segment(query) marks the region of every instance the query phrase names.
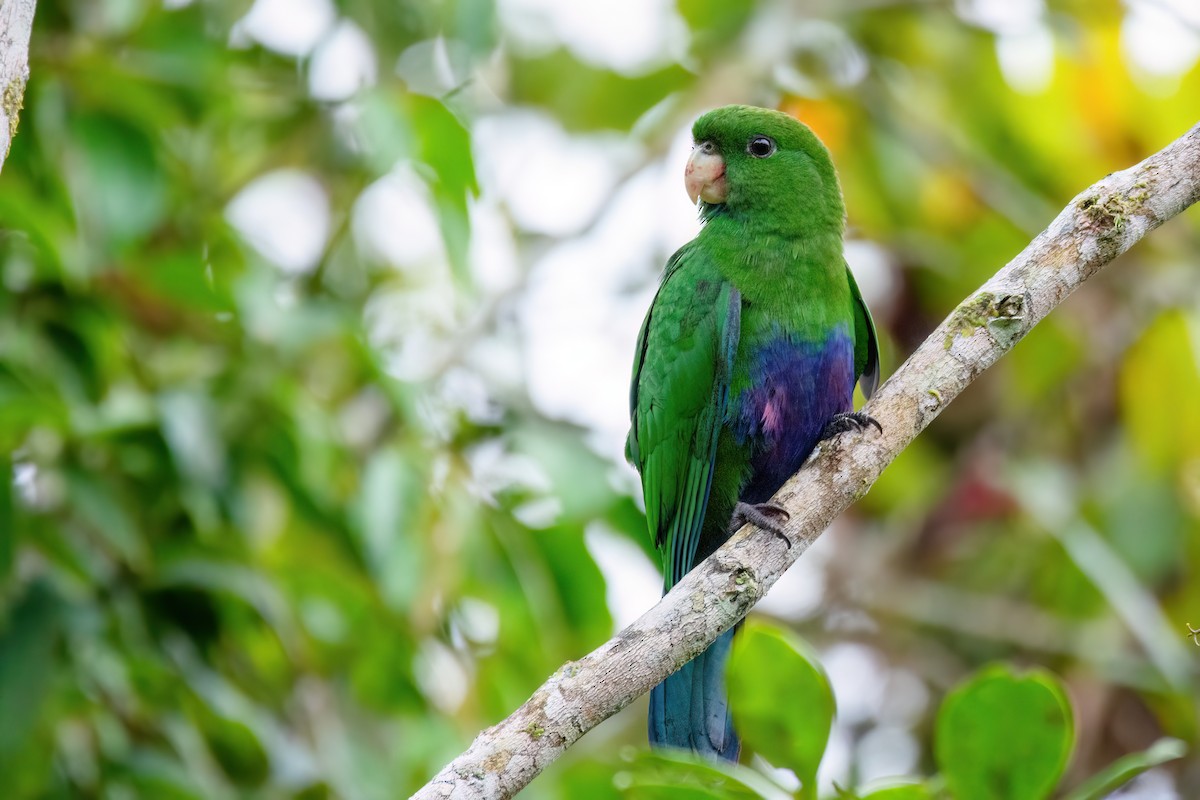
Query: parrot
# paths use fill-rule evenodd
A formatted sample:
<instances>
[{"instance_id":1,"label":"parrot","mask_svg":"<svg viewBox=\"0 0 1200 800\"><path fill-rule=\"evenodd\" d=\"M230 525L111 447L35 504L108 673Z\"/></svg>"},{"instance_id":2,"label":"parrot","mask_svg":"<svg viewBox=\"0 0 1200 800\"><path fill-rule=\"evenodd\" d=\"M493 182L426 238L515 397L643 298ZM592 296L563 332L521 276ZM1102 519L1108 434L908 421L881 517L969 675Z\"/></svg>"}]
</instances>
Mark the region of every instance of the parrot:
<instances>
[{"instance_id":1,"label":"parrot","mask_svg":"<svg viewBox=\"0 0 1200 800\"><path fill-rule=\"evenodd\" d=\"M702 223L698 234L670 257L637 338L630 394L630 425L625 456L640 474L648 528L663 562L664 594L746 522L783 538L787 511L768 500L802 464L820 440L880 424L852 407L856 382L869 398L880 380L879 346L874 322L844 258L845 206L830 152L807 126L785 112L734 104L704 113L692 126L694 145L685 169L685 187ZM648 725L651 746L689 750L707 757L736 761L741 752L724 689L724 670L737 625L651 691Z\"/></svg>"}]
</instances>

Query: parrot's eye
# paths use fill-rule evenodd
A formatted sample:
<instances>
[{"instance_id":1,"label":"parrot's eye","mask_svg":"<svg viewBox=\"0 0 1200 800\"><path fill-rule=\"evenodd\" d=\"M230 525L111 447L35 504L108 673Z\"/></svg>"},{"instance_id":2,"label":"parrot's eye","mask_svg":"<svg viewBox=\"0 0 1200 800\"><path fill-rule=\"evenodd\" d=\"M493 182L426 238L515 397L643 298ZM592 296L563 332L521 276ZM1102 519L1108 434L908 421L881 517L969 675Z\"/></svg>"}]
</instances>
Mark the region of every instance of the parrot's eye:
<instances>
[{"instance_id":1,"label":"parrot's eye","mask_svg":"<svg viewBox=\"0 0 1200 800\"><path fill-rule=\"evenodd\" d=\"M776 152L776 144L771 138L764 136L755 136L749 142L747 146L747 153L756 158L768 158Z\"/></svg>"}]
</instances>

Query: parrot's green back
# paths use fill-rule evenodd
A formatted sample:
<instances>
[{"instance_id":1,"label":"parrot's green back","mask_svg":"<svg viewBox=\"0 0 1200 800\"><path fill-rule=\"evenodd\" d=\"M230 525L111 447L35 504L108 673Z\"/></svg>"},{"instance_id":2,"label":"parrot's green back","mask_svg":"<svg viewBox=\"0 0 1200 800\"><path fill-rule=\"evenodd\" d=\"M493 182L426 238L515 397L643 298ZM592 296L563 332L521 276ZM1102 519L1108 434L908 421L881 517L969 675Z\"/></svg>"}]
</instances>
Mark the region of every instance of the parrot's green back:
<instances>
[{"instance_id":1,"label":"parrot's green back","mask_svg":"<svg viewBox=\"0 0 1200 800\"><path fill-rule=\"evenodd\" d=\"M641 474L649 529L663 556L664 590L668 589L725 540L736 503L763 503L800 467L833 415L851 411L854 382L860 378L868 396L878 380L878 349L872 320L845 265L842 249L844 210L835 172L824 146L799 122L779 112L733 105L704 115L693 127L696 143L711 142L723 156L728 193L723 204L702 204L703 229L671 258L639 336L631 392L631 428L626 452ZM732 635L730 631L710 649L655 689L651 699L651 742L734 758L738 749L722 687L723 663ZM775 147L768 157L755 157L748 144L757 137L769 139Z\"/></svg>"}]
</instances>

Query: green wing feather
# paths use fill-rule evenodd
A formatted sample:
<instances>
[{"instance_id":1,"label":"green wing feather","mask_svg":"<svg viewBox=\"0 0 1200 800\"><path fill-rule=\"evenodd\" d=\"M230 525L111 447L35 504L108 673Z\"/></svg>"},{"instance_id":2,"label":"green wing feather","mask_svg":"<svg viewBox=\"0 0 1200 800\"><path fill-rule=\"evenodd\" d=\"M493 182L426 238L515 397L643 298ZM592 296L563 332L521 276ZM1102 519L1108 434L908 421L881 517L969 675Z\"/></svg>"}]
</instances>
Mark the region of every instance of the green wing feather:
<instances>
[{"instance_id":1,"label":"green wing feather","mask_svg":"<svg viewBox=\"0 0 1200 800\"><path fill-rule=\"evenodd\" d=\"M866 305L852 273L847 265L846 271L854 306L855 352L855 374L859 376L859 383L865 397L870 398L878 386L880 377L880 368L879 345L875 326L869 310Z\"/></svg>"},{"instance_id":2,"label":"green wing feather","mask_svg":"<svg viewBox=\"0 0 1200 800\"><path fill-rule=\"evenodd\" d=\"M739 334L741 300L738 291L709 268L705 258L695 248L685 247L672 258L640 333L631 389L631 429L627 444L627 456L642 475L648 525L664 558L664 580L669 588L691 569L700 539L711 488L717 443L729 400L730 377Z\"/></svg>"}]
</instances>

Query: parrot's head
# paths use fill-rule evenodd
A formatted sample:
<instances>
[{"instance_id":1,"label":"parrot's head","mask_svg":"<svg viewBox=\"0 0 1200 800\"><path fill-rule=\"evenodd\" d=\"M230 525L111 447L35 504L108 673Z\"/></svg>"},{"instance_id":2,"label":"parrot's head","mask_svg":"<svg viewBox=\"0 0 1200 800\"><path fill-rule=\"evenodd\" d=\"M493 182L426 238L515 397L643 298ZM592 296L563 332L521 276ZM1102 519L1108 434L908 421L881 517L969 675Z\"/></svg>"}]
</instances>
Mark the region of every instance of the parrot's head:
<instances>
[{"instance_id":1,"label":"parrot's head","mask_svg":"<svg viewBox=\"0 0 1200 800\"><path fill-rule=\"evenodd\" d=\"M793 217L807 225L836 227L839 233L844 225L845 211L837 176L827 149L808 127L784 112L748 106L732 105L706 112L693 125L694 148L685 170L685 184L691 201L700 203L704 217L724 211L746 218L776 219Z\"/></svg>"}]
</instances>

